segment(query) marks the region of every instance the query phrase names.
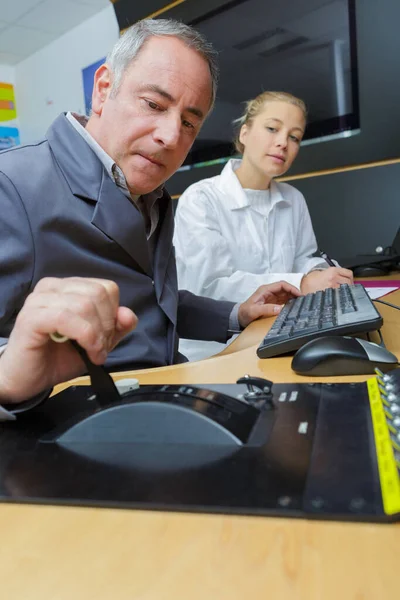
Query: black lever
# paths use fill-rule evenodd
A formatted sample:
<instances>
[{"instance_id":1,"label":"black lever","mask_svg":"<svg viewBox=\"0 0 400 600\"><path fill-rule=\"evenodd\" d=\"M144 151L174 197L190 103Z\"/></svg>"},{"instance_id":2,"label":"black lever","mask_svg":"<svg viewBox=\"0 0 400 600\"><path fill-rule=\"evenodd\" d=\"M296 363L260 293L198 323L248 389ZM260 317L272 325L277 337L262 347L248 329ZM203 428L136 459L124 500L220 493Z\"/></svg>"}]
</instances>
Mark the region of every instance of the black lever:
<instances>
[{"instance_id":1,"label":"black lever","mask_svg":"<svg viewBox=\"0 0 400 600\"><path fill-rule=\"evenodd\" d=\"M263 378L251 376L247 374L243 377L239 378L236 382L238 384L246 384L248 391L244 395L244 399L250 403L254 403L260 400L264 401L268 401L272 407L272 391L273 382L270 381Z\"/></svg>"},{"instance_id":2,"label":"black lever","mask_svg":"<svg viewBox=\"0 0 400 600\"><path fill-rule=\"evenodd\" d=\"M68 340L79 354L84 362L91 380L91 385L98 402L101 407L109 406L112 403L119 402L121 397L115 384L111 376L107 372L103 366L94 365L90 360L85 350L74 340Z\"/></svg>"}]
</instances>

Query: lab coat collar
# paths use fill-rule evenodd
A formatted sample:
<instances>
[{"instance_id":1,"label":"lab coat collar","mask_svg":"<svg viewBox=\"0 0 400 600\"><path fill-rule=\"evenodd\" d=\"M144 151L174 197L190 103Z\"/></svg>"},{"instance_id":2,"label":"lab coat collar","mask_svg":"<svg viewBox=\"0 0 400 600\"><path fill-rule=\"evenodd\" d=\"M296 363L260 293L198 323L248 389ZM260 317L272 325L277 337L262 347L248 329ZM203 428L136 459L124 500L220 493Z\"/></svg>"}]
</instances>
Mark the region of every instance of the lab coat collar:
<instances>
[{"instance_id":1,"label":"lab coat collar","mask_svg":"<svg viewBox=\"0 0 400 600\"><path fill-rule=\"evenodd\" d=\"M251 205L247 196L235 174L236 169L240 166L241 160L239 159L230 159L220 174L217 186L224 195L224 201L229 209L232 210L242 209ZM271 198L271 203L269 207L266 206L266 213L269 213L270 210L276 203L283 202L287 203L287 201L283 196L276 182L273 179L270 186ZM258 209L257 207L258 212L263 212Z\"/></svg>"}]
</instances>

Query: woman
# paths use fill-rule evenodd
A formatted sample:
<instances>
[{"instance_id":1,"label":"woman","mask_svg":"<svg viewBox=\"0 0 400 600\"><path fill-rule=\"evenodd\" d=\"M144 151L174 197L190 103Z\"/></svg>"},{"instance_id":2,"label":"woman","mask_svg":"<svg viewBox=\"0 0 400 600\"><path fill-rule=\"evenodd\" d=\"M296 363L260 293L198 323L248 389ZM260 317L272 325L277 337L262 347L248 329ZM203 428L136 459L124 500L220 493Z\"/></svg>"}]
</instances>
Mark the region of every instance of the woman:
<instances>
[{"instance_id":1,"label":"woman","mask_svg":"<svg viewBox=\"0 0 400 600\"><path fill-rule=\"evenodd\" d=\"M265 92L247 103L245 113L239 121L240 127L235 144L243 159L230 159L220 175L200 181L189 187L179 199L176 216L174 242L176 251L179 287L208 297L241 301L260 285L284 279L299 288L303 294L352 282L352 271L338 267L329 267L322 259L311 256L318 249L306 203L302 194L289 184L275 182L274 178L284 174L296 158L306 125L306 108L302 100L283 92Z\"/></svg>"}]
</instances>

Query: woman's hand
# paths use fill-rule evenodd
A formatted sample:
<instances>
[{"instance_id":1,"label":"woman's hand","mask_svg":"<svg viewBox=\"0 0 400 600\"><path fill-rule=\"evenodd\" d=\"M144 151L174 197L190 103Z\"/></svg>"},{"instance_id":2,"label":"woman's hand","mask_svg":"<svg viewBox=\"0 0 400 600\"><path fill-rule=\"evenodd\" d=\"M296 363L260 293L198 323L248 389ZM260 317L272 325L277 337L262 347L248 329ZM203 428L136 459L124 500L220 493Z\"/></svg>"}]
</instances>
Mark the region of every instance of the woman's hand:
<instances>
[{"instance_id":1,"label":"woman's hand","mask_svg":"<svg viewBox=\"0 0 400 600\"><path fill-rule=\"evenodd\" d=\"M332 267L325 269L312 271L303 277L300 288L303 295L328 288L335 288L340 286L340 284L353 284L353 274L351 270L340 267Z\"/></svg>"}]
</instances>

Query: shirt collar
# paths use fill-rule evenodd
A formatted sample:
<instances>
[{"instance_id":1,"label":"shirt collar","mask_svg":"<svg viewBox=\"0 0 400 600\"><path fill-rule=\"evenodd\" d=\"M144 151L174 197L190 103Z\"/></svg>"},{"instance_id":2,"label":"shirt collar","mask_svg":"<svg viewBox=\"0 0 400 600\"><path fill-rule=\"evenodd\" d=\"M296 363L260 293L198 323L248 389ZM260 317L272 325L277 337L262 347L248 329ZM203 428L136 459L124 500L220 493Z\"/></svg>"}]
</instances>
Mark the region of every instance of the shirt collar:
<instances>
[{"instance_id":1,"label":"shirt collar","mask_svg":"<svg viewBox=\"0 0 400 600\"><path fill-rule=\"evenodd\" d=\"M230 210L234 210L252 206L251 205L250 198L242 187L235 173L236 169L241 165L241 159L230 159L222 171L220 177L219 186L226 196L225 201ZM276 182L272 179L270 186L270 206L265 208L267 214L273 206L280 202L287 202L281 193Z\"/></svg>"}]
</instances>

